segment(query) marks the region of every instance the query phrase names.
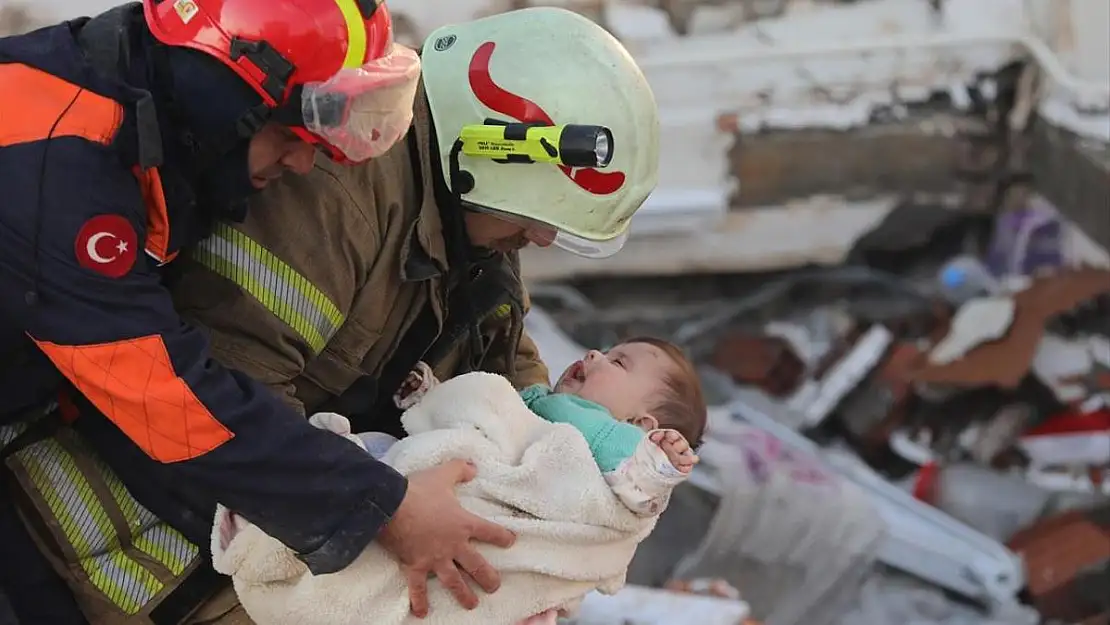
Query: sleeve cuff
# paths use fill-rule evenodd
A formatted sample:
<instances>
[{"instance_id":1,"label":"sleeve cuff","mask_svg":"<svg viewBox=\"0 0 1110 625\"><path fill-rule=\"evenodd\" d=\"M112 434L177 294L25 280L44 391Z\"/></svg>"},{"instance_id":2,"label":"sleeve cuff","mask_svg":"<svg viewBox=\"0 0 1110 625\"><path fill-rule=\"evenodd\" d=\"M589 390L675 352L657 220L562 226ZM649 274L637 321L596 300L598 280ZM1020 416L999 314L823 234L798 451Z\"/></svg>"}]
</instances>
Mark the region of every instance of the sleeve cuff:
<instances>
[{"instance_id":1,"label":"sleeve cuff","mask_svg":"<svg viewBox=\"0 0 1110 625\"><path fill-rule=\"evenodd\" d=\"M312 574L317 575L331 574L343 570L359 556L389 521L400 505L407 491L407 479L388 465L379 463L378 474L369 477L374 483L370 498L365 499L347 515L345 522L317 549L308 553L298 554L298 558L306 564Z\"/></svg>"},{"instance_id":2,"label":"sleeve cuff","mask_svg":"<svg viewBox=\"0 0 1110 625\"><path fill-rule=\"evenodd\" d=\"M520 391L520 394L525 404L531 407L531 403L552 393L551 388L543 384L533 384Z\"/></svg>"}]
</instances>

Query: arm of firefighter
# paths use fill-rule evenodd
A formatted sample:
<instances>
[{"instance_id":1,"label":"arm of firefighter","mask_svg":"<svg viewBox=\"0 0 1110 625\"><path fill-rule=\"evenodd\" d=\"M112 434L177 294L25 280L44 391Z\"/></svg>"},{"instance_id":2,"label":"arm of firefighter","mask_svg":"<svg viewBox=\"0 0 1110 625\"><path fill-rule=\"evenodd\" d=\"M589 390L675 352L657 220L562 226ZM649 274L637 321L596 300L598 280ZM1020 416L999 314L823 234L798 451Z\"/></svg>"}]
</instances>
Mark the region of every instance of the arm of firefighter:
<instances>
[{"instance_id":1,"label":"arm of firefighter","mask_svg":"<svg viewBox=\"0 0 1110 625\"><path fill-rule=\"evenodd\" d=\"M179 275L171 289L175 307L186 322L203 329L209 338L213 357L223 365L243 373L266 386L288 406L302 416L307 416L303 403L297 398L293 381L305 366L307 349L300 343L293 340L294 334L289 327L268 313L260 302L238 288L235 284L192 257L199 250L191 250L188 257L175 261Z\"/></svg>"},{"instance_id":2,"label":"arm of firefighter","mask_svg":"<svg viewBox=\"0 0 1110 625\"><path fill-rule=\"evenodd\" d=\"M521 389L536 384L550 384L550 376L548 368L541 358L538 346L528 333L527 329L523 329L516 352L514 374L512 382L516 388ZM524 315L527 315L530 308L530 299L525 288L524 293Z\"/></svg>"},{"instance_id":3,"label":"arm of firefighter","mask_svg":"<svg viewBox=\"0 0 1110 625\"><path fill-rule=\"evenodd\" d=\"M40 300L22 315L26 331L66 378L121 431L151 458L172 468L175 477L226 505L298 552L316 574L341 570L361 552L395 511L407 491L405 478L341 438L311 426L260 383L213 360L204 333L182 322L160 280L156 262L141 250L157 244L158 231L145 225L157 222L158 210L150 222L136 181L109 159L99 156L70 164L67 184L49 186L39 210L49 218L42 220L37 253Z\"/></svg>"},{"instance_id":4,"label":"arm of firefighter","mask_svg":"<svg viewBox=\"0 0 1110 625\"><path fill-rule=\"evenodd\" d=\"M217 360L264 383L303 415L305 409L295 395L294 381L329 344L341 327L348 333L369 332L359 319L347 319L353 302L367 278L378 249L378 233L365 217L371 193L350 193L350 182L319 166L307 176L287 176L255 198L244 222L233 225L221 224L181 262L181 272L172 289L175 303L182 316L207 330ZM328 370L322 378L341 389L359 372Z\"/></svg>"}]
</instances>

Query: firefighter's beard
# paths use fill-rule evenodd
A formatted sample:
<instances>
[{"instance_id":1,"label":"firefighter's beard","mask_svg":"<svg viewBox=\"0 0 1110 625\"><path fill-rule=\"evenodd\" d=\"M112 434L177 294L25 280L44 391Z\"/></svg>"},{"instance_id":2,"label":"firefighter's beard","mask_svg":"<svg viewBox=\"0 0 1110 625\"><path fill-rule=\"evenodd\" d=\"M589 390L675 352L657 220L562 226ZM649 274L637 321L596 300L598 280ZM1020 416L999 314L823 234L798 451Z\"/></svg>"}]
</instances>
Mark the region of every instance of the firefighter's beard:
<instances>
[{"instance_id":1,"label":"firefighter's beard","mask_svg":"<svg viewBox=\"0 0 1110 625\"><path fill-rule=\"evenodd\" d=\"M209 164L202 164L198 175L197 194L200 200L220 209L235 209L260 190L253 184L248 163L249 141L243 140L230 151Z\"/></svg>"}]
</instances>

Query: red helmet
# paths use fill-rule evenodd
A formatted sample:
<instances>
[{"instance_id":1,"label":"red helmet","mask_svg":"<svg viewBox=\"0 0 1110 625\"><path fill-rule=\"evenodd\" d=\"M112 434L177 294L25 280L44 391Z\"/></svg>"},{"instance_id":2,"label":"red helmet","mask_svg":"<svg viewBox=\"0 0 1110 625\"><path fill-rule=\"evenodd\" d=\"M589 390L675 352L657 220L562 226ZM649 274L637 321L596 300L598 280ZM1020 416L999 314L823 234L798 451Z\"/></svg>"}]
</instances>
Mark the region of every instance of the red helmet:
<instances>
[{"instance_id":1,"label":"red helmet","mask_svg":"<svg viewBox=\"0 0 1110 625\"><path fill-rule=\"evenodd\" d=\"M257 91L269 108L280 112L275 118L289 125L299 136L326 149L333 160L358 162L382 154L408 130L420 67L417 53L393 42L392 19L383 0L144 0L145 19L153 35L164 44L195 49L221 61Z\"/></svg>"}]
</instances>

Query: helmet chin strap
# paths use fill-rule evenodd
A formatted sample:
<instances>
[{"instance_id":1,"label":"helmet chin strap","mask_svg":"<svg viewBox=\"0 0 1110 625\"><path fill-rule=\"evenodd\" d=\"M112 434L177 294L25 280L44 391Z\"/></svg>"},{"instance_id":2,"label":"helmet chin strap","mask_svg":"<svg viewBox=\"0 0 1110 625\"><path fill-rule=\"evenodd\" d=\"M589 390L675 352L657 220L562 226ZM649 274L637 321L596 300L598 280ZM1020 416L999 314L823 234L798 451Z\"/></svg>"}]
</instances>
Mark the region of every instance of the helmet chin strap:
<instances>
[{"instance_id":1,"label":"helmet chin strap","mask_svg":"<svg viewBox=\"0 0 1110 625\"><path fill-rule=\"evenodd\" d=\"M472 294L471 282L478 277L469 253L471 246L464 218L465 206L461 196L473 187L473 177L460 167L459 160L462 144L457 140L449 156L449 173L451 184L449 190L445 181L439 159L433 157L439 153L434 123L431 128L429 147L434 178L433 184L441 217L450 267L457 271L457 291L467 308L466 312L470 320L468 366L471 371L479 367L483 349L480 322ZM419 171L419 147L415 139L416 132L408 132L410 149L413 154L413 166Z\"/></svg>"},{"instance_id":2,"label":"helmet chin strap","mask_svg":"<svg viewBox=\"0 0 1110 625\"><path fill-rule=\"evenodd\" d=\"M271 110L251 88L212 59L194 51L170 47L155 41L149 46L153 69L153 79L157 81L159 101L175 131L176 142L183 152L177 166L182 167L195 186L198 200L211 204L221 216L242 219L245 215L245 200L256 191L251 183L247 157L250 139L263 127L270 116ZM220 92L232 91L229 97L243 101L241 110L238 114L225 103L216 105L229 108L221 120L218 108L206 109L213 112L213 119L204 120L197 111L191 117L188 106L206 106L204 90L213 88L220 89L221 85L233 80L237 89L224 89ZM252 95L259 101L252 103L244 101ZM185 85L176 78L182 75L187 77Z\"/></svg>"}]
</instances>

